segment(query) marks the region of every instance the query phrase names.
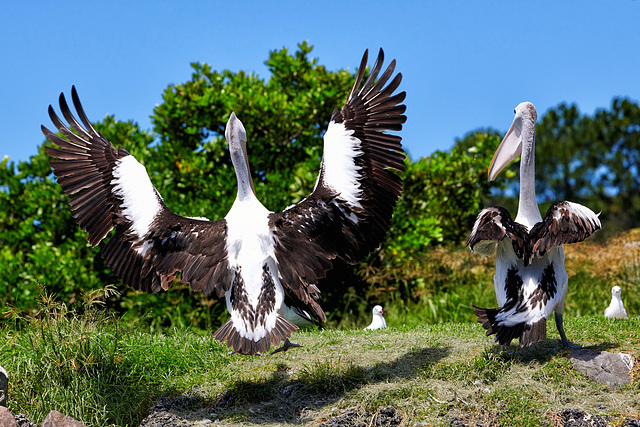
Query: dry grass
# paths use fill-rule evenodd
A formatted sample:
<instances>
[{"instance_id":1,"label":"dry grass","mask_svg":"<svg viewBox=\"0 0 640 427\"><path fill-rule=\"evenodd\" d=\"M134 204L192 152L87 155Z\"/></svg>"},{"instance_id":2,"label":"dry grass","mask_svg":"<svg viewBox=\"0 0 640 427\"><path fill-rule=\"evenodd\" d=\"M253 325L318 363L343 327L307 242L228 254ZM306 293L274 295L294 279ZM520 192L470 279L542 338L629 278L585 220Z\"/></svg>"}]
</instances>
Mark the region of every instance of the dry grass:
<instances>
[{"instance_id":1,"label":"dry grass","mask_svg":"<svg viewBox=\"0 0 640 427\"><path fill-rule=\"evenodd\" d=\"M588 270L595 276L606 278L616 283L625 281L620 276L621 272L637 269L640 262L640 229L635 229L607 239L604 243L600 243L588 240L580 244L567 245L565 250L567 270L570 276L576 274L581 271ZM636 275L634 284L638 284Z\"/></svg>"}]
</instances>

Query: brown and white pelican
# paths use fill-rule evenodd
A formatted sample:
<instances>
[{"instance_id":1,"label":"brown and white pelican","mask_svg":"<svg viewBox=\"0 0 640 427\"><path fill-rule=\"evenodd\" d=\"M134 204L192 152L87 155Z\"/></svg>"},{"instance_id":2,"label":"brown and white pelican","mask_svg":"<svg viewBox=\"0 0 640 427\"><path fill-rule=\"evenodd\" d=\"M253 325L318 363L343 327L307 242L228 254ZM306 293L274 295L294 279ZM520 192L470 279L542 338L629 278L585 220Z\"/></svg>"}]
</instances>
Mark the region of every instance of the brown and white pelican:
<instances>
[{"instance_id":1,"label":"brown and white pelican","mask_svg":"<svg viewBox=\"0 0 640 427\"><path fill-rule=\"evenodd\" d=\"M169 210L150 180L145 168L122 147L116 148L91 126L73 87L72 99L81 123L72 114L62 93L59 100L61 110L69 125L65 124L49 105L50 118L65 139L42 127L45 136L60 148L46 147L47 153L57 160L50 162L60 185L71 198L69 203L78 223L88 234L88 240L94 247L114 228L116 229L101 253L110 268L126 285L149 292L167 290L179 272L181 281L190 284L192 290L224 297L231 319L217 330L215 337L241 354L259 354L287 339L298 327L294 324L315 320L321 322L327 319L318 302L321 293L317 285L336 257L353 264L378 246L388 230L393 209L402 189L401 177L396 172L404 170L404 154L399 136L383 133L388 130L400 131L405 120L404 92L394 94L402 78L400 73L390 80L395 68L395 60L380 74L384 57L382 48L369 76L362 85L368 54L365 50L355 83L342 110L334 110L324 137L324 149L320 172L311 196L279 213L269 212L255 196L246 150L247 136L243 125L233 112L224 131L238 183L237 197L226 217L215 221L180 216Z\"/></svg>"},{"instance_id":2,"label":"brown and white pelican","mask_svg":"<svg viewBox=\"0 0 640 427\"><path fill-rule=\"evenodd\" d=\"M535 144L534 127L537 117L534 105L528 101L516 106L514 120L496 152L489 169L489 180L494 180L507 165L521 155L519 205L515 222L505 208L491 207L482 210L478 216L468 241L471 250L484 255L490 255L497 251L494 283L499 309L487 309L476 307L474 312L489 335L496 334L495 340L501 345L508 346L514 338L519 338L520 347L527 346L546 338L546 320L553 312L563 347L570 346L563 329L562 312L567 291L568 277L565 269L563 244L582 241L601 227L598 215L582 205L566 201L555 202L542 219L536 199L535 190L534 149Z\"/></svg>"}]
</instances>

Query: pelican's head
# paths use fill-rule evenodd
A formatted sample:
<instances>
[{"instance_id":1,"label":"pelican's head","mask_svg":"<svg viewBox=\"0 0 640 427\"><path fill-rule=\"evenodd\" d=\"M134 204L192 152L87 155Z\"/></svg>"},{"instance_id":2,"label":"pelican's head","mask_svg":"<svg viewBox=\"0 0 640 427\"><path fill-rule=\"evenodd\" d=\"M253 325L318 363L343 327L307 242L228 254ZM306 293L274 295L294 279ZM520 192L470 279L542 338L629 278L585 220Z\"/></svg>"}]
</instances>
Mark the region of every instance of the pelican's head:
<instances>
[{"instance_id":1,"label":"pelican's head","mask_svg":"<svg viewBox=\"0 0 640 427\"><path fill-rule=\"evenodd\" d=\"M250 172L246 146L247 140L245 128L240 120L236 116L232 111L225 130L225 137L229 145L229 150L231 155L231 159L237 174L238 174L239 186L243 186L245 182L250 185L251 190L255 195L255 190L250 176Z\"/></svg>"},{"instance_id":2,"label":"pelican's head","mask_svg":"<svg viewBox=\"0 0 640 427\"><path fill-rule=\"evenodd\" d=\"M522 153L522 135L523 125L527 123L531 124L531 129L533 129L537 116L536 110L533 104L529 102L522 102L514 109L515 116L511 126L505 135L496 152L490 165L488 173L490 181L493 181L504 168Z\"/></svg>"},{"instance_id":3,"label":"pelican's head","mask_svg":"<svg viewBox=\"0 0 640 427\"><path fill-rule=\"evenodd\" d=\"M383 314L383 310L381 306L379 305L375 305L372 311L374 316L377 315L381 315Z\"/></svg>"},{"instance_id":4,"label":"pelican's head","mask_svg":"<svg viewBox=\"0 0 640 427\"><path fill-rule=\"evenodd\" d=\"M621 288L618 286L614 286L612 289L612 296L614 297L618 296L618 298L621 294Z\"/></svg>"},{"instance_id":5,"label":"pelican's head","mask_svg":"<svg viewBox=\"0 0 640 427\"><path fill-rule=\"evenodd\" d=\"M246 158L246 141L247 141L245 128L240 120L236 116L234 112L232 112L228 121L225 131L225 138L229 144L229 148L232 154L239 151L243 153Z\"/></svg>"}]
</instances>

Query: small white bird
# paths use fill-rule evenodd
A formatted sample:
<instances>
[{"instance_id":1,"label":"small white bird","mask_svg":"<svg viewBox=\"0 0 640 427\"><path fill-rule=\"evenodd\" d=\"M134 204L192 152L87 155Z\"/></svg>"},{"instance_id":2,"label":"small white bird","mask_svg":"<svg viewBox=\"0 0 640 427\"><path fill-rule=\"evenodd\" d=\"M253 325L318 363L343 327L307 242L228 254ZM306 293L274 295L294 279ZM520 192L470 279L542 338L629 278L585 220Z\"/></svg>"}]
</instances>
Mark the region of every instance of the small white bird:
<instances>
[{"instance_id":1,"label":"small white bird","mask_svg":"<svg viewBox=\"0 0 640 427\"><path fill-rule=\"evenodd\" d=\"M386 322L383 316L383 310L380 305L376 305L372 310L373 316L371 324L364 328L366 330L370 330L387 328Z\"/></svg>"},{"instance_id":2,"label":"small white bird","mask_svg":"<svg viewBox=\"0 0 640 427\"><path fill-rule=\"evenodd\" d=\"M612 289L612 299L610 305L605 309L604 316L607 318L629 318L621 300L621 288L618 286L614 286Z\"/></svg>"}]
</instances>

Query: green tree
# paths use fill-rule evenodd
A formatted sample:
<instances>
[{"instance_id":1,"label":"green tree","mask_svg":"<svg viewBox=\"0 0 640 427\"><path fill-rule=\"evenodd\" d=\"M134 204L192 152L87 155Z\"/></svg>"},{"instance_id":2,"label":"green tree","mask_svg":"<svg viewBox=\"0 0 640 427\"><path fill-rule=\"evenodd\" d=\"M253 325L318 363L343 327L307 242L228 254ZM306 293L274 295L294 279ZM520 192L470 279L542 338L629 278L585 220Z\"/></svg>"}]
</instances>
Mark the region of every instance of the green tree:
<instances>
[{"instance_id":1,"label":"green tree","mask_svg":"<svg viewBox=\"0 0 640 427\"><path fill-rule=\"evenodd\" d=\"M221 72L213 71L209 64L192 63L194 70L190 81L168 87L163 94L163 103L155 108L152 121L161 141L148 168L161 172L154 182L171 207L180 212L217 218L224 216L235 198L236 182L224 137L224 130L230 113L234 111L246 128L248 139L248 156L258 198L271 210L280 210L310 194L316 179L322 152L322 138L333 110L343 106L355 76L344 70L333 72L318 64L318 60L308 57L313 47L303 42L292 56L287 49L272 52L266 63L271 74L269 80L260 79L257 75L225 70Z\"/></svg>"},{"instance_id":2,"label":"green tree","mask_svg":"<svg viewBox=\"0 0 640 427\"><path fill-rule=\"evenodd\" d=\"M40 286L45 286L48 293L63 294L71 302L85 291L104 286L112 281L104 263L100 257L98 248L91 248L82 232L74 221L65 196L60 187L53 180L49 163L50 159L41 145L37 154L31 157L29 162L20 162L16 170L15 164L5 159L0 165L0 254L0 300L3 306L7 304L21 308L32 308L36 306ZM116 141L142 156L153 137L140 131L134 122L119 122L108 115L102 123L95 125L111 141Z\"/></svg>"},{"instance_id":3,"label":"green tree","mask_svg":"<svg viewBox=\"0 0 640 427\"><path fill-rule=\"evenodd\" d=\"M183 215L219 218L226 214L236 196L236 181L224 137L224 129L230 112L235 111L247 128L249 155L257 194L267 207L276 211L300 200L311 192L318 172L322 149L322 138L333 110L344 103L355 76L345 70L329 71L309 56L312 47L303 42L293 55L286 49L271 52L266 63L272 76L266 80L245 72L215 71L208 64L192 64L194 71L189 82L168 86L163 95L163 103L156 108L152 117L156 137L140 131L135 123L123 123L108 117L96 126L110 141L127 149L145 165L153 182L172 210ZM0 238L3 261L0 271L0 283L8 285L3 303L26 308L35 306L38 285L45 286L48 292L62 294L68 301L85 291L118 281L107 270L97 248L90 248L83 233L73 221L66 199L50 173L49 159L40 146L39 153L16 169L14 164L4 160L0 174ZM188 286L176 284L169 292L150 296L120 285L123 296L110 302L116 309L141 313L150 312L151 322L166 323L182 316L188 317L185 322L206 327L210 319L224 313L224 305L188 291Z\"/></svg>"},{"instance_id":4,"label":"green tree","mask_svg":"<svg viewBox=\"0 0 640 427\"><path fill-rule=\"evenodd\" d=\"M614 98L610 110L600 109L593 116L581 115L577 106L562 104L547 112L536 127L536 190L543 203L548 204L556 200L570 200L584 204L596 211L602 211L603 229L608 233L637 226L637 219L640 213L640 179L638 173L640 169L640 107L628 99Z\"/></svg>"},{"instance_id":5,"label":"green tree","mask_svg":"<svg viewBox=\"0 0 640 427\"><path fill-rule=\"evenodd\" d=\"M120 122L109 116L94 126L116 145L122 145L145 165L153 182L170 208L179 214L217 219L225 215L236 196L236 181L223 134L230 112L234 110L247 129L249 158L257 195L269 209L279 210L306 197L313 189L322 153L322 138L333 109L342 107L356 75L344 70L329 71L309 56L312 47L303 42L293 54L284 49L271 52L266 62L270 75L268 79L242 72L215 71L207 64L192 64L193 74L187 82L169 86L163 93L163 102L153 111L154 134L146 134L133 122ZM38 154L16 168L5 160L0 166L0 290L3 303L25 308L36 306L37 286L44 286L49 293L59 293L67 302L80 297L85 291L116 283L122 295L109 299L110 306L137 318L146 312L151 323L166 325L177 322L207 327L220 316L226 316L224 304L189 291L188 285L174 284L170 292L148 295L124 286L107 270L97 248L91 248L72 217L66 199L50 173L49 159L40 146ZM393 218L390 232L381 247L355 268L339 263L320 286L329 305L341 316L355 306L356 311L371 304L365 298L378 301L398 297L412 298L416 290L428 288L423 262L428 251L444 242L458 245L465 240L475 217L490 195L491 186L486 179L487 166L499 141L498 137L476 132L449 152L439 152L415 162L406 159L405 189Z\"/></svg>"}]
</instances>

